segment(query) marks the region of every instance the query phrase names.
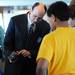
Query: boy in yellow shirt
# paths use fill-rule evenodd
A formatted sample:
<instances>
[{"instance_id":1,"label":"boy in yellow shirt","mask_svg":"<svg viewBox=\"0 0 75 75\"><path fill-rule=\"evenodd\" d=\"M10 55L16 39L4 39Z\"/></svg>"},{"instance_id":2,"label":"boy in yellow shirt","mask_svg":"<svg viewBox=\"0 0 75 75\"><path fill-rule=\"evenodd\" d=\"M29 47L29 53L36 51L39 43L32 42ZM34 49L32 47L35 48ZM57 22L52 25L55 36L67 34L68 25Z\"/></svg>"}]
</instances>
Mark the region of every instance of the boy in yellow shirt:
<instances>
[{"instance_id":1,"label":"boy in yellow shirt","mask_svg":"<svg viewBox=\"0 0 75 75\"><path fill-rule=\"evenodd\" d=\"M61 1L58 1L49 6L47 13L50 19L50 24L53 31L54 32L52 32L45 36L41 44L38 55L36 61L37 59L37 62L36 75L75 75L75 29L70 27L69 27L68 23L69 15L68 5L65 3Z\"/></svg>"}]
</instances>

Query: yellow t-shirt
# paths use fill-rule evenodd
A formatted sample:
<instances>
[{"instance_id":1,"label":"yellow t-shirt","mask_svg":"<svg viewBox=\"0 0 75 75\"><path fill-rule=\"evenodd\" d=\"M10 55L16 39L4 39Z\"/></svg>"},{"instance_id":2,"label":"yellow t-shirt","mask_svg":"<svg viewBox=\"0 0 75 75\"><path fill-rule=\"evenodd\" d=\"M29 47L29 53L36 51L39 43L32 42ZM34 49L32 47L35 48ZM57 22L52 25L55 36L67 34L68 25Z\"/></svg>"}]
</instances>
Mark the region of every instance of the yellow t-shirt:
<instances>
[{"instance_id":1,"label":"yellow t-shirt","mask_svg":"<svg viewBox=\"0 0 75 75\"><path fill-rule=\"evenodd\" d=\"M58 28L54 31L45 36L43 40L38 53L37 60L41 58L45 59L49 62L48 71L48 75L70 75L68 74L75 75L75 35L75 29L74 29L70 27L60 27ZM74 73L74 74L72 74L70 73Z\"/></svg>"}]
</instances>

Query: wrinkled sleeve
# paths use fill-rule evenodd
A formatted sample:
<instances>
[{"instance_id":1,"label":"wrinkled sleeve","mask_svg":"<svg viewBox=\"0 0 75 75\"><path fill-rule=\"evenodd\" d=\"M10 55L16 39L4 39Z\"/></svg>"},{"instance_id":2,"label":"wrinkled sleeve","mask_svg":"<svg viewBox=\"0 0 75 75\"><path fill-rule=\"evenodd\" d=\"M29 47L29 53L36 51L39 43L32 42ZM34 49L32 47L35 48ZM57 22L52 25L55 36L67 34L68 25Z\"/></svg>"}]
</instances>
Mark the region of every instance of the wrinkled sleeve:
<instances>
[{"instance_id":1,"label":"wrinkled sleeve","mask_svg":"<svg viewBox=\"0 0 75 75\"><path fill-rule=\"evenodd\" d=\"M39 50L36 61L38 61L40 59L46 59L49 63L51 61L54 53L54 40L52 36L48 35L46 35L43 39L41 44Z\"/></svg>"}]
</instances>

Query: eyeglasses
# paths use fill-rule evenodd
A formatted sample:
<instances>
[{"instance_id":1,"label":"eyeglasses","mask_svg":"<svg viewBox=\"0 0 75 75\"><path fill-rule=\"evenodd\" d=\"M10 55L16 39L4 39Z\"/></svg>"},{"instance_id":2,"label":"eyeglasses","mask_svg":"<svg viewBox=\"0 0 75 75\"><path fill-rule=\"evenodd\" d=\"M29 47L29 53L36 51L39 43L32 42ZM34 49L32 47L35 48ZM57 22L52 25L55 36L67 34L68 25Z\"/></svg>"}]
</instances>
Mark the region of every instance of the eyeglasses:
<instances>
[{"instance_id":1,"label":"eyeglasses","mask_svg":"<svg viewBox=\"0 0 75 75\"><path fill-rule=\"evenodd\" d=\"M38 16L37 21L41 21L42 19L43 18L39 17Z\"/></svg>"},{"instance_id":2,"label":"eyeglasses","mask_svg":"<svg viewBox=\"0 0 75 75\"><path fill-rule=\"evenodd\" d=\"M34 19L37 19L37 21L41 21L43 17L39 17L33 14Z\"/></svg>"}]
</instances>

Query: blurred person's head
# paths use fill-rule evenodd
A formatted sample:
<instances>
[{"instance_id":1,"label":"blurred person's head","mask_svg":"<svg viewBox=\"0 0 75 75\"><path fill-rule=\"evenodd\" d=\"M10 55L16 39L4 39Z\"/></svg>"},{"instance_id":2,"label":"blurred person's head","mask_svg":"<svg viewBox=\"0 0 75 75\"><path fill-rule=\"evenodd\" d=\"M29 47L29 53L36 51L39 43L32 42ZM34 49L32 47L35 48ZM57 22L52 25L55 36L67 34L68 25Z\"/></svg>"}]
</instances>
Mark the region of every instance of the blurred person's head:
<instances>
[{"instance_id":1,"label":"blurred person's head","mask_svg":"<svg viewBox=\"0 0 75 75\"><path fill-rule=\"evenodd\" d=\"M69 5L72 5L70 6L75 5L75 0L71 0Z\"/></svg>"},{"instance_id":2,"label":"blurred person's head","mask_svg":"<svg viewBox=\"0 0 75 75\"><path fill-rule=\"evenodd\" d=\"M49 18L50 23L52 30L57 29L55 28L60 26L61 27L62 26L66 26L68 24L69 16L69 9L67 4L61 1L58 1L50 5L48 9L47 14Z\"/></svg>"},{"instance_id":3,"label":"blurred person's head","mask_svg":"<svg viewBox=\"0 0 75 75\"><path fill-rule=\"evenodd\" d=\"M30 13L30 18L33 23L41 20L46 12L47 9L45 5L41 3L37 2L32 6L32 9Z\"/></svg>"},{"instance_id":4,"label":"blurred person's head","mask_svg":"<svg viewBox=\"0 0 75 75\"><path fill-rule=\"evenodd\" d=\"M72 0L69 6L70 16L69 22L70 26L75 27L75 0Z\"/></svg>"}]
</instances>

